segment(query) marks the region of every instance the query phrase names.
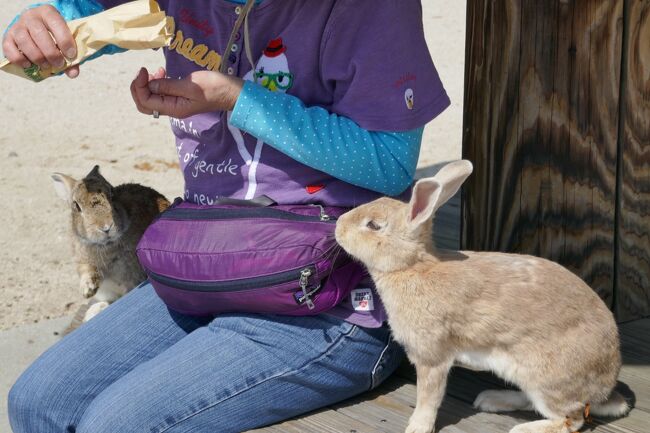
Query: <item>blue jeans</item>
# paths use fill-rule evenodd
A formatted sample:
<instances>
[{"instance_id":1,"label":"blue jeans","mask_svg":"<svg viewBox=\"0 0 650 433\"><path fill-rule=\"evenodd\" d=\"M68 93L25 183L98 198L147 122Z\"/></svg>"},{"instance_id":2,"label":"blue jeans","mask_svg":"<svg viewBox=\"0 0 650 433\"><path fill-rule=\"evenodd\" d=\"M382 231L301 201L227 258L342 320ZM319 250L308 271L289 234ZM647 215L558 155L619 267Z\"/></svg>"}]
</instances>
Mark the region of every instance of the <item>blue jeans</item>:
<instances>
[{"instance_id":1,"label":"blue jeans","mask_svg":"<svg viewBox=\"0 0 650 433\"><path fill-rule=\"evenodd\" d=\"M229 314L210 319L194 318L169 311L147 283L136 289L44 353L18 380L9 393L9 418L14 433L161 433L238 432L274 423L346 399L375 387L395 370L403 358L401 349L391 341L388 328L366 329L326 315L311 317L293 317L247 314Z\"/></svg>"}]
</instances>

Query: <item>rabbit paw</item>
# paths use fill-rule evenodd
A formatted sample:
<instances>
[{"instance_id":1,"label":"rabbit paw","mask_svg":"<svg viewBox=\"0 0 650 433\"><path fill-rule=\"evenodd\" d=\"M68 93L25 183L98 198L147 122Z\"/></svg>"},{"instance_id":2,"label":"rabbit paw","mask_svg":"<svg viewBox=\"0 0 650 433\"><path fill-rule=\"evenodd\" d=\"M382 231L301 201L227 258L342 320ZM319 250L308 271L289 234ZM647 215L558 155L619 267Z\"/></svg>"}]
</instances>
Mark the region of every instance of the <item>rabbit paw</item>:
<instances>
[{"instance_id":1,"label":"rabbit paw","mask_svg":"<svg viewBox=\"0 0 650 433\"><path fill-rule=\"evenodd\" d=\"M99 288L100 283L100 279L98 275L87 274L80 277L80 287L82 295L86 298L90 298L94 296L97 292Z\"/></svg>"},{"instance_id":2,"label":"rabbit paw","mask_svg":"<svg viewBox=\"0 0 650 433\"><path fill-rule=\"evenodd\" d=\"M84 323L90 320L96 316L110 305L109 303L104 301L100 301L93 304L89 307L85 315L84 316L83 321Z\"/></svg>"},{"instance_id":3,"label":"rabbit paw","mask_svg":"<svg viewBox=\"0 0 650 433\"><path fill-rule=\"evenodd\" d=\"M433 433L434 429L435 421L436 420L429 416L418 416L414 413L411 417L408 425L404 433Z\"/></svg>"},{"instance_id":4,"label":"rabbit paw","mask_svg":"<svg viewBox=\"0 0 650 433\"><path fill-rule=\"evenodd\" d=\"M429 425L422 425L411 422L407 427L405 431L405 433L433 433L433 427Z\"/></svg>"}]
</instances>

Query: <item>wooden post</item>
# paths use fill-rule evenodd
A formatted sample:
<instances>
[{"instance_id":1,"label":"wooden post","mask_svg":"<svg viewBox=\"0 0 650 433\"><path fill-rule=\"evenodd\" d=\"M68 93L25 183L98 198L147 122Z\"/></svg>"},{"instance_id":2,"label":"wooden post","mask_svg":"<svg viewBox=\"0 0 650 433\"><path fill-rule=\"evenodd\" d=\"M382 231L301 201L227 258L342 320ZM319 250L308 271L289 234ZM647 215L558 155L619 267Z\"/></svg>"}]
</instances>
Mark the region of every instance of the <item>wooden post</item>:
<instances>
[{"instance_id":1,"label":"wooden post","mask_svg":"<svg viewBox=\"0 0 650 433\"><path fill-rule=\"evenodd\" d=\"M463 202L463 246L468 249L510 251L535 254L560 262L587 281L610 306L614 305L617 172L621 59L623 42L623 0L473 0L468 2L465 111L463 154L475 164L475 172L466 185ZM577 302L581 300L566 299L557 302Z\"/></svg>"},{"instance_id":2,"label":"wooden post","mask_svg":"<svg viewBox=\"0 0 650 433\"><path fill-rule=\"evenodd\" d=\"M622 119L620 133L618 235L617 244L618 248L616 280L616 310L619 320L628 320L650 314L650 1L633 0L627 2L626 6L622 93Z\"/></svg>"}]
</instances>

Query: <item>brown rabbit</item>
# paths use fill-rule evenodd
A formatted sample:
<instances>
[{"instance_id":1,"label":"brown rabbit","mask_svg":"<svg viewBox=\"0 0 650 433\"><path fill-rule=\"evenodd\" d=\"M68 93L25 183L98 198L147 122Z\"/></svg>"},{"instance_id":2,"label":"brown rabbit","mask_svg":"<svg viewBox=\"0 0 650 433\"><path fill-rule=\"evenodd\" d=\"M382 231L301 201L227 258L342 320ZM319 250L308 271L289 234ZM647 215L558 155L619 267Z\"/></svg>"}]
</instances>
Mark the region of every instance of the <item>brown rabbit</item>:
<instances>
[{"instance_id":1,"label":"brown rabbit","mask_svg":"<svg viewBox=\"0 0 650 433\"><path fill-rule=\"evenodd\" d=\"M169 206L168 200L153 189L136 184L125 184L114 187L99 173L99 165L95 167L83 180L79 181L69 176L58 173L52 175L55 188L59 196L69 204L71 211L71 218L73 247L77 264L82 295L92 299L78 311L72 323L64 333L68 333L82 322L89 320L136 285L145 280L146 276L138 262L135 251L136 246L142 235L155 216Z\"/></svg>"},{"instance_id":2,"label":"brown rabbit","mask_svg":"<svg viewBox=\"0 0 650 433\"><path fill-rule=\"evenodd\" d=\"M613 390L621 365L618 330L612 314L598 296L579 278L558 264L533 256L488 252L450 251L436 250L433 245L431 221L436 210L456 193L473 170L469 161L457 161L444 166L435 177L421 180L416 184L409 204L386 198L364 205L342 216L337 223L336 238L343 248L367 266L385 306L394 337L403 345L417 372L417 405L405 432L412 433L429 433L433 431L437 412L445 391L449 369L456 362L478 369L490 370L505 380L517 385L522 391L484 391L474 401L477 408L493 412L534 409L548 419L517 425L510 433L568 433L579 430L583 424L585 411L606 416L622 416L630 410L624 398Z\"/></svg>"}]
</instances>

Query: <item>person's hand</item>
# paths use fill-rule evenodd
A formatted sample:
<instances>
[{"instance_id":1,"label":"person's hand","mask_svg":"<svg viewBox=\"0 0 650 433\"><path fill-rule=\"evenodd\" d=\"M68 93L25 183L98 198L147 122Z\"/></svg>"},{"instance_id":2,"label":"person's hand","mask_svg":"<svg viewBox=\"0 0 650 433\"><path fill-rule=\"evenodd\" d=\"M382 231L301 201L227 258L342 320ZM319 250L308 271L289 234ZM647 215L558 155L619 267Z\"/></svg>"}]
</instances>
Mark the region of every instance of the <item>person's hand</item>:
<instances>
[{"instance_id":1,"label":"person's hand","mask_svg":"<svg viewBox=\"0 0 650 433\"><path fill-rule=\"evenodd\" d=\"M43 5L23 12L17 22L9 29L5 35L2 46L5 57L12 63L27 69L33 63L44 69L48 69L50 65L59 68L65 66L65 58L74 59L77 54L76 44L70 30L65 21L57 9L50 5ZM65 72L68 77L73 78L79 76L79 66L69 67Z\"/></svg>"},{"instance_id":2,"label":"person's hand","mask_svg":"<svg viewBox=\"0 0 650 433\"><path fill-rule=\"evenodd\" d=\"M232 111L243 86L243 80L217 72L207 71L197 71L182 79L175 79L165 78L166 71L161 67L155 74L149 74L146 69L142 68L131 85L131 92L138 110L142 113L151 115L155 111L160 114L180 118L185 118L197 114L214 111Z\"/></svg>"}]
</instances>

